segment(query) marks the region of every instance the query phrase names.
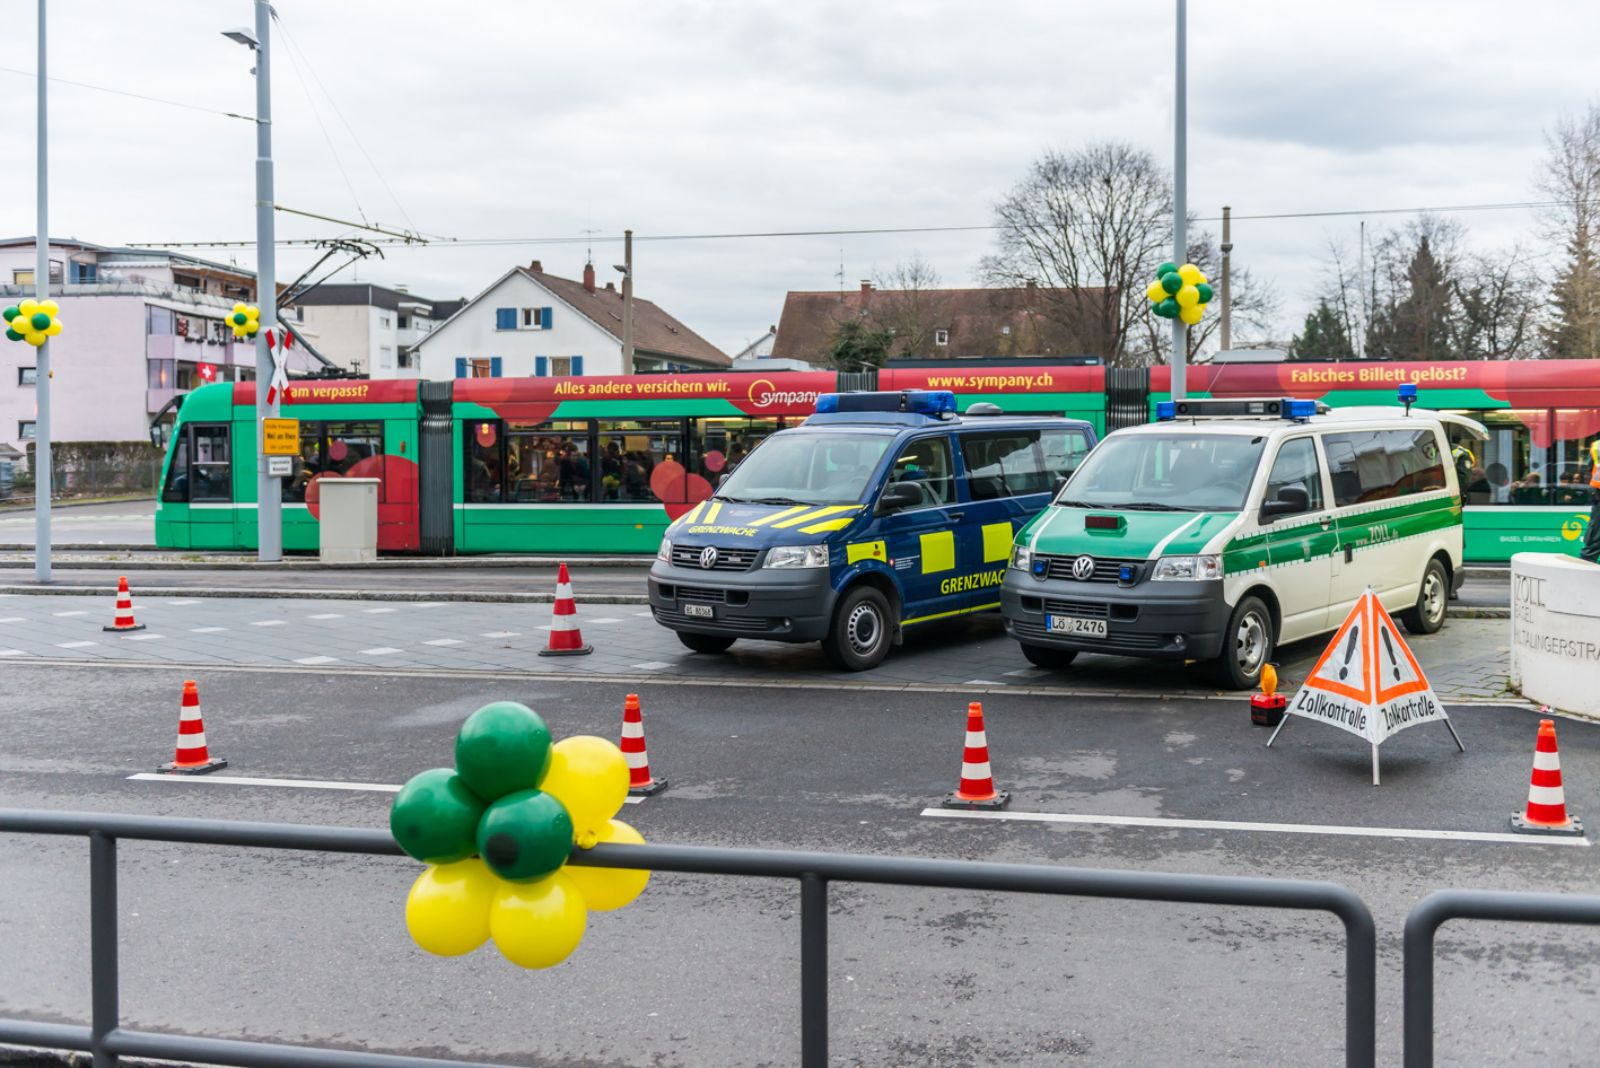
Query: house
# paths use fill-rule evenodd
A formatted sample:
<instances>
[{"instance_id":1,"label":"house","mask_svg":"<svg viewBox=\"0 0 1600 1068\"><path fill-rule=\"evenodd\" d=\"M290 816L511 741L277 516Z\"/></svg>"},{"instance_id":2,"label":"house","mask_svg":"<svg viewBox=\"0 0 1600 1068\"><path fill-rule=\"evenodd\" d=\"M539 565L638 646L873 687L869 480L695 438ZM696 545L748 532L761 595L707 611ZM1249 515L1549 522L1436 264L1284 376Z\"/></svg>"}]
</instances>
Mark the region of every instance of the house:
<instances>
[{"instance_id":1,"label":"house","mask_svg":"<svg viewBox=\"0 0 1600 1068\"><path fill-rule=\"evenodd\" d=\"M792 291L787 293L771 356L821 363L839 323L855 318L874 329L888 329L895 335L893 359L937 359L1075 355L1096 352L1094 320L1115 292L1104 288L1069 290L1029 285L1009 288L880 290L864 279L856 291Z\"/></svg>"},{"instance_id":2,"label":"house","mask_svg":"<svg viewBox=\"0 0 1600 1068\"><path fill-rule=\"evenodd\" d=\"M61 442L148 441L150 420L176 396L207 382L254 379L255 346L234 341L226 319L236 302L256 303L253 271L170 251L103 246L74 239L49 239L50 297L59 303L63 334L51 340L52 439ZM37 436L37 350L23 342L0 342L0 442L22 449ZM0 240L0 306L35 297L36 238L29 236ZM309 358L297 352L290 359L290 370L302 370Z\"/></svg>"},{"instance_id":3,"label":"house","mask_svg":"<svg viewBox=\"0 0 1600 1068\"><path fill-rule=\"evenodd\" d=\"M623 367L623 295L610 283L598 288L592 263L585 265L580 281L547 274L538 260L528 266L512 268L414 346L422 378L573 376L729 368L729 358L709 342L650 301L633 298L634 356L631 367Z\"/></svg>"},{"instance_id":4,"label":"house","mask_svg":"<svg viewBox=\"0 0 1600 1068\"><path fill-rule=\"evenodd\" d=\"M414 347L442 318L437 309L445 303L414 297L405 286L386 287L359 283L325 284L316 286L295 299L291 308L285 309L282 317L304 327L320 353L346 370L376 378L418 378L421 371L414 357ZM465 301L447 302L452 315Z\"/></svg>"}]
</instances>

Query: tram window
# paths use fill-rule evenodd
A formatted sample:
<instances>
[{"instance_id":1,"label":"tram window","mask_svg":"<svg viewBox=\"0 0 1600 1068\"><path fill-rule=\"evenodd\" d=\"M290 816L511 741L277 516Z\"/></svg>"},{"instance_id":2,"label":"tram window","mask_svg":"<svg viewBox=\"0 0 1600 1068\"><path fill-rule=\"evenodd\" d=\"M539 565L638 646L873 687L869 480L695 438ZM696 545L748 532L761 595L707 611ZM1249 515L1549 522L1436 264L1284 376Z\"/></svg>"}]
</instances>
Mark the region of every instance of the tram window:
<instances>
[{"instance_id":1,"label":"tram window","mask_svg":"<svg viewBox=\"0 0 1600 1068\"><path fill-rule=\"evenodd\" d=\"M518 503L560 503L587 502L591 500L592 466L590 456L589 421L560 421L535 424L506 421L505 426L504 470L500 473L498 495L490 498ZM481 476L493 495L496 472L491 468Z\"/></svg>"},{"instance_id":2,"label":"tram window","mask_svg":"<svg viewBox=\"0 0 1600 1068\"><path fill-rule=\"evenodd\" d=\"M187 491L189 482L189 434L185 431L181 431L174 437L171 460L167 474L167 480L163 489L162 500L166 502L181 503L188 501Z\"/></svg>"},{"instance_id":3,"label":"tram window","mask_svg":"<svg viewBox=\"0 0 1600 1068\"><path fill-rule=\"evenodd\" d=\"M300 455L295 458L293 474L282 479L282 501L294 503L305 502L308 487L318 476L335 477L379 477L378 498L381 503L385 498L385 488L381 480L382 470L375 461L383 456L383 425L379 422L310 422L302 420L300 424Z\"/></svg>"},{"instance_id":4,"label":"tram window","mask_svg":"<svg viewBox=\"0 0 1600 1068\"><path fill-rule=\"evenodd\" d=\"M1553 411L1552 503L1561 506L1587 506L1594 496L1590 488L1590 445L1600 437L1600 409L1557 409Z\"/></svg>"},{"instance_id":5,"label":"tram window","mask_svg":"<svg viewBox=\"0 0 1600 1068\"><path fill-rule=\"evenodd\" d=\"M1547 503L1546 467L1548 454L1548 409L1517 410L1509 409L1471 412L1489 431L1489 440L1475 443L1478 464L1484 472L1481 479L1475 477L1468 485L1467 504L1536 505Z\"/></svg>"},{"instance_id":6,"label":"tram window","mask_svg":"<svg viewBox=\"0 0 1600 1068\"><path fill-rule=\"evenodd\" d=\"M683 423L678 420L636 421L628 420L601 420L599 424L600 498L605 502L630 503L687 500L687 473L683 465Z\"/></svg>"},{"instance_id":7,"label":"tram window","mask_svg":"<svg viewBox=\"0 0 1600 1068\"><path fill-rule=\"evenodd\" d=\"M189 466L189 500L193 502L223 502L232 500L231 471L229 448L229 428L225 425L196 425L192 427L192 448Z\"/></svg>"},{"instance_id":8,"label":"tram window","mask_svg":"<svg viewBox=\"0 0 1600 1068\"><path fill-rule=\"evenodd\" d=\"M761 441L782 427L782 421L778 419L707 419L691 420L691 442L695 459L695 470L712 485L739 464Z\"/></svg>"},{"instance_id":9,"label":"tram window","mask_svg":"<svg viewBox=\"0 0 1600 1068\"><path fill-rule=\"evenodd\" d=\"M503 448L504 426L499 420L464 423L463 430L466 446L465 500L469 503L491 503L503 500Z\"/></svg>"}]
</instances>

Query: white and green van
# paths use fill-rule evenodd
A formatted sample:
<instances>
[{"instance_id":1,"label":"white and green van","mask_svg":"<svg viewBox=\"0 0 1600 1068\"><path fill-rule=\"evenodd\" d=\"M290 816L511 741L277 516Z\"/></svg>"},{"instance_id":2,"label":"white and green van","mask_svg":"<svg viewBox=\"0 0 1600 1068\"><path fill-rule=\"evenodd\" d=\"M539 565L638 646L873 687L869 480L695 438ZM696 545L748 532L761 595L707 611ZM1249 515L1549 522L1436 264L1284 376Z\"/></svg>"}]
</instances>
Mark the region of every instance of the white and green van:
<instances>
[{"instance_id":1,"label":"white and green van","mask_svg":"<svg viewBox=\"0 0 1600 1068\"><path fill-rule=\"evenodd\" d=\"M1482 439L1484 428L1460 417L1394 408L1327 409L1313 400L1196 400L1160 404L1157 423L1114 431L1088 456L1050 506L1019 531L1000 597L1006 629L1038 667L1066 667L1080 651L1210 663L1220 684L1240 689L1255 685L1278 643L1308 638L1336 628L1367 586L1416 633L1435 633L1444 622L1447 599L1461 586L1463 541L1461 497L1444 425L1447 421Z\"/></svg>"}]
</instances>

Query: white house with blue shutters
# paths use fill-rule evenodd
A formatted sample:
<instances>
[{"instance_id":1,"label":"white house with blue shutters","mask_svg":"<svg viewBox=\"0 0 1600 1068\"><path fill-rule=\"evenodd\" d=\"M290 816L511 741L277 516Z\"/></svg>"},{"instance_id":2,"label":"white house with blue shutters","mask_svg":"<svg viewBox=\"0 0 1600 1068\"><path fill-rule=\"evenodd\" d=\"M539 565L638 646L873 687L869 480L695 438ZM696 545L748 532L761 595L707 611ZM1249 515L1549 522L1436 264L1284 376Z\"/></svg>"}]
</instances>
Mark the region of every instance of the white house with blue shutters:
<instances>
[{"instance_id":1,"label":"white house with blue shutters","mask_svg":"<svg viewBox=\"0 0 1600 1068\"><path fill-rule=\"evenodd\" d=\"M612 284L597 288L593 266L586 263L581 282L544 273L539 260L509 271L421 340L413 349L420 378L435 380L468 377L592 376L675 370L704 370L730 367L729 357L649 301L634 298L635 357L631 369L622 367L622 295Z\"/></svg>"}]
</instances>

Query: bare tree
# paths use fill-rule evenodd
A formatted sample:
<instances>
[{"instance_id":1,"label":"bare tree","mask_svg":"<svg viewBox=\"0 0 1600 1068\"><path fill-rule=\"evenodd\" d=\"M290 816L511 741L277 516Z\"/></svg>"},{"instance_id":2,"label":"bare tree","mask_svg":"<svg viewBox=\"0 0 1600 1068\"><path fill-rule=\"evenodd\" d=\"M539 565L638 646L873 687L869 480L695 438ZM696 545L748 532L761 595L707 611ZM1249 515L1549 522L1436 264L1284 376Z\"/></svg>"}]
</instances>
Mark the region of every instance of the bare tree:
<instances>
[{"instance_id":1,"label":"bare tree","mask_svg":"<svg viewBox=\"0 0 1600 1068\"><path fill-rule=\"evenodd\" d=\"M917 251L910 258L898 261L893 268L875 276L870 316L878 323L894 333L894 356L927 356L932 354L935 329L948 328L948 304L940 287L942 279L933 265Z\"/></svg>"},{"instance_id":2,"label":"bare tree","mask_svg":"<svg viewBox=\"0 0 1600 1068\"><path fill-rule=\"evenodd\" d=\"M1465 359L1506 359L1529 355L1541 323L1543 298L1540 279L1525 251L1518 246L1509 250L1469 256L1458 270L1453 286L1458 317L1454 332L1458 356Z\"/></svg>"},{"instance_id":3,"label":"bare tree","mask_svg":"<svg viewBox=\"0 0 1600 1068\"><path fill-rule=\"evenodd\" d=\"M1554 203L1544 215L1546 237L1564 248L1567 262L1558 272L1551 298L1552 317L1544 333L1548 356L1572 358L1600 358L1600 107L1592 103L1581 116L1560 119L1546 135L1548 157L1536 181L1539 192Z\"/></svg>"}]
</instances>

